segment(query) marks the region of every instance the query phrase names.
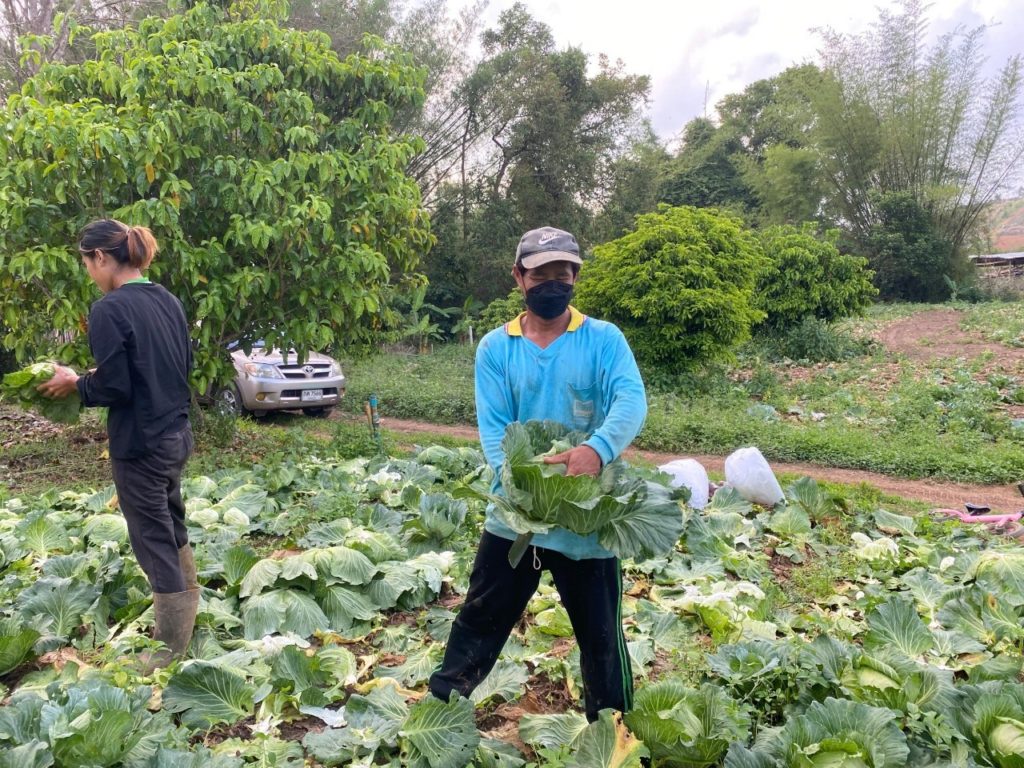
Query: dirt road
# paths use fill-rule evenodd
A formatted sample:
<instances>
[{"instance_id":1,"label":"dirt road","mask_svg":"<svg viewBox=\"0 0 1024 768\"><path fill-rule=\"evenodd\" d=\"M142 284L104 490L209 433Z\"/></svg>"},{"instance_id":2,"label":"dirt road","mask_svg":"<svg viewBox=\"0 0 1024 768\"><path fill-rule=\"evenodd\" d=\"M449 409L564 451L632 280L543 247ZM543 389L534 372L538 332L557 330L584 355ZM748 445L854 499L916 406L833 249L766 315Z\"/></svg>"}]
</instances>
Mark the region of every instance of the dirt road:
<instances>
[{"instance_id":1,"label":"dirt road","mask_svg":"<svg viewBox=\"0 0 1024 768\"><path fill-rule=\"evenodd\" d=\"M804 463L770 462L775 472L810 476L818 480L854 485L866 483L890 495L926 502L936 506L960 508L964 502L986 504L1001 512L1010 512L1024 509L1024 499L1014 485L989 486L942 482L931 480L909 480L866 471L828 467ZM400 434L441 434L473 440L478 439L477 428L463 425L437 425L424 422L387 418L382 421L382 427ZM659 465L678 458L694 458L711 472L723 472L724 456L662 453L629 449L626 456L635 455Z\"/></svg>"},{"instance_id":2,"label":"dirt road","mask_svg":"<svg viewBox=\"0 0 1024 768\"><path fill-rule=\"evenodd\" d=\"M1008 369L1024 366L1024 349L1010 347L986 340L978 334L971 334L962 330L959 325L961 312L953 309L936 309L917 313L910 317L891 323L876 334L876 339L892 352L905 355L913 360L930 361L939 359L960 357L970 360L983 353L989 353L993 364Z\"/></svg>"}]
</instances>

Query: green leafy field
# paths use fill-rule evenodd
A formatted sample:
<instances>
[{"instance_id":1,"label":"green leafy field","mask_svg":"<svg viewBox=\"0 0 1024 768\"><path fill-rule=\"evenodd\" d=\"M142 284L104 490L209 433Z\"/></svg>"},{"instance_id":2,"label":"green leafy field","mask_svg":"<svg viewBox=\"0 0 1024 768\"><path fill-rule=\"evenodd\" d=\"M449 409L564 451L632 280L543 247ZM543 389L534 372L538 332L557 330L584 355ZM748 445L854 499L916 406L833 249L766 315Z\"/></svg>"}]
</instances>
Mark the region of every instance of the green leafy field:
<instances>
[{"instance_id":1,"label":"green leafy field","mask_svg":"<svg viewBox=\"0 0 1024 768\"><path fill-rule=\"evenodd\" d=\"M145 679L123 657L145 647L152 618L146 582L131 553L111 492L51 492L5 499L0 507L0 766L403 766L635 766L649 752L655 766L1017 766L1023 761L1024 688L1020 683L1024 637L1024 550L965 526L884 510L862 497L839 499L805 479L788 488L789 505L768 512L723 491L702 513L680 506L684 529L672 556L626 564L625 628L637 682L636 708L623 722L609 715L588 728L580 712L580 664L566 615L546 579L491 675L469 701L445 703L423 698L426 679L439 660L465 585L482 519L482 503L452 496L467 485L486 491L487 473L475 448L434 448L417 458L318 458L313 455L189 475L184 488L203 594L191 658Z\"/></svg>"}]
</instances>

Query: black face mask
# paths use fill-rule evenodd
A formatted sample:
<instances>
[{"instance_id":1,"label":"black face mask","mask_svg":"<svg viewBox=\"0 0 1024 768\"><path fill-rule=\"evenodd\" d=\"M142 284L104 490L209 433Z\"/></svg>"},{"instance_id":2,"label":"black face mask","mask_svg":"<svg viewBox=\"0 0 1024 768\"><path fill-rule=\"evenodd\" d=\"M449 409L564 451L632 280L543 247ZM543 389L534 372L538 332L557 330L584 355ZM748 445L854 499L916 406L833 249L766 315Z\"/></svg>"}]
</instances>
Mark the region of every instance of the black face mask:
<instances>
[{"instance_id":1,"label":"black face mask","mask_svg":"<svg viewBox=\"0 0 1024 768\"><path fill-rule=\"evenodd\" d=\"M566 311L573 294L573 285L556 280L549 280L534 287L527 291L525 301L529 310L543 319L550 320L558 317Z\"/></svg>"}]
</instances>

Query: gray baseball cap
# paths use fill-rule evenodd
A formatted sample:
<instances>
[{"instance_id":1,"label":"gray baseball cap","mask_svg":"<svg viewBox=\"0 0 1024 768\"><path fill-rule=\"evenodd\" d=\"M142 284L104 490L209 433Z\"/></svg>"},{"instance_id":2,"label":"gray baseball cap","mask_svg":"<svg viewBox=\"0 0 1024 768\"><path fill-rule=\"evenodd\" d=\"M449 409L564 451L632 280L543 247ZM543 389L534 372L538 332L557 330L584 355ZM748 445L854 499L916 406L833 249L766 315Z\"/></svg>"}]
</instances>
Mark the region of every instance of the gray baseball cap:
<instances>
[{"instance_id":1,"label":"gray baseball cap","mask_svg":"<svg viewBox=\"0 0 1024 768\"><path fill-rule=\"evenodd\" d=\"M516 251L516 265L530 270L552 261L565 261L576 264L582 264L577 241L571 233L552 227L543 227L529 231L522 236Z\"/></svg>"}]
</instances>

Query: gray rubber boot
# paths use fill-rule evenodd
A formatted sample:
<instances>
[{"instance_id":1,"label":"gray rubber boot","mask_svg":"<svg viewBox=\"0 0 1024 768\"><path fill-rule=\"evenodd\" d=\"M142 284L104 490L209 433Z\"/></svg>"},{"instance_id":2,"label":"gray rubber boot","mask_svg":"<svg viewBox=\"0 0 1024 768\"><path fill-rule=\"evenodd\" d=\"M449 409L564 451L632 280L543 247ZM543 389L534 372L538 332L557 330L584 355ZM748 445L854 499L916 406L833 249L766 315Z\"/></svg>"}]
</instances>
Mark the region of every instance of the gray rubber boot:
<instances>
[{"instance_id":1,"label":"gray rubber boot","mask_svg":"<svg viewBox=\"0 0 1024 768\"><path fill-rule=\"evenodd\" d=\"M185 584L186 591L198 590L200 586L197 579L197 573L194 558L193 550L190 544L187 544L178 550L179 561Z\"/></svg>"},{"instance_id":2,"label":"gray rubber boot","mask_svg":"<svg viewBox=\"0 0 1024 768\"><path fill-rule=\"evenodd\" d=\"M187 649L191 639L198 607L199 590L189 590L178 593L154 593L155 620L154 639L164 642L176 656L182 656Z\"/></svg>"},{"instance_id":3,"label":"gray rubber boot","mask_svg":"<svg viewBox=\"0 0 1024 768\"><path fill-rule=\"evenodd\" d=\"M153 637L166 645L167 649L144 653L137 655L137 665L144 674L151 674L155 669L166 666L184 654L190 643L198 608L199 588L176 593L154 593L153 598L155 621Z\"/></svg>"}]
</instances>

